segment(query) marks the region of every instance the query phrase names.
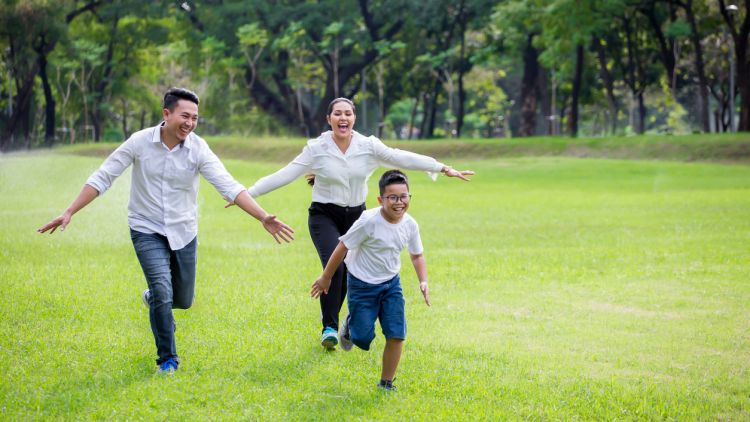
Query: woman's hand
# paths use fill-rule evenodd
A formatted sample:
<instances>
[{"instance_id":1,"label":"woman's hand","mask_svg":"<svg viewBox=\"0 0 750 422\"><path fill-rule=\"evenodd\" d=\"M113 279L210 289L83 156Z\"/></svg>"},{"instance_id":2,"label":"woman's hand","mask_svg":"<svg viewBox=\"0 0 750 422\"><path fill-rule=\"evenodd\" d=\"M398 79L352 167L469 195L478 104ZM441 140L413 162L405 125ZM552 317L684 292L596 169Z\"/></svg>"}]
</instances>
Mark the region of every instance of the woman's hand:
<instances>
[{"instance_id":1,"label":"woman's hand","mask_svg":"<svg viewBox=\"0 0 750 422\"><path fill-rule=\"evenodd\" d=\"M449 166L444 166L441 171L445 176L450 177L457 177L465 181L471 180L465 176L471 176L475 174L475 172L470 170L458 171Z\"/></svg>"}]
</instances>

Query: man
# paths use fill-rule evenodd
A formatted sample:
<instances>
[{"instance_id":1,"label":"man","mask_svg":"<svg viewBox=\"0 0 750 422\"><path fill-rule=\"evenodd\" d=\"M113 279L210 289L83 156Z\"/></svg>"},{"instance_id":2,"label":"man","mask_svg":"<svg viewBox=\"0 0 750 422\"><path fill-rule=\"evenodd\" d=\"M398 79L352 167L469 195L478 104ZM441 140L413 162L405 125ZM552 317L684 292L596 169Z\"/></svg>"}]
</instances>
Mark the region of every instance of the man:
<instances>
[{"instance_id":1,"label":"man","mask_svg":"<svg viewBox=\"0 0 750 422\"><path fill-rule=\"evenodd\" d=\"M274 216L267 213L253 200L242 185L234 180L204 140L193 133L198 121L199 98L196 94L186 89L172 88L165 93L163 103L163 122L157 126L136 132L110 155L96 172L91 175L81 191L65 212L36 231L53 233L58 227L64 232L73 215L107 190L117 178L132 164L132 180L128 212L128 221L133 245L148 284L148 290L142 295L149 307L150 322L157 349L158 358L156 362L160 372L169 374L177 370L180 361L176 351L174 332L175 328L172 308L188 309L193 303L196 267L197 225L197 197L200 173L227 200L233 202L260 222L279 244L281 239L287 242L293 239L293 230Z\"/></svg>"}]
</instances>

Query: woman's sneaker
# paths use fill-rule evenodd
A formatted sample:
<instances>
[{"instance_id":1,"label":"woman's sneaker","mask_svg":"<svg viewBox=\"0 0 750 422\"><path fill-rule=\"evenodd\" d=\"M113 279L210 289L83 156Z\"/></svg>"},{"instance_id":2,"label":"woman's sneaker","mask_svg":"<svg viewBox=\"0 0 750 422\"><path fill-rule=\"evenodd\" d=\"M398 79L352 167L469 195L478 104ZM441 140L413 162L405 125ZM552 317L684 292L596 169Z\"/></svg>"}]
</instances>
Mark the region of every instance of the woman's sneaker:
<instances>
[{"instance_id":1,"label":"woman's sneaker","mask_svg":"<svg viewBox=\"0 0 750 422\"><path fill-rule=\"evenodd\" d=\"M341 348L345 351L349 351L353 348L353 344L350 338L349 327L350 315L347 315L339 330L339 337Z\"/></svg>"},{"instance_id":2,"label":"woman's sneaker","mask_svg":"<svg viewBox=\"0 0 750 422\"><path fill-rule=\"evenodd\" d=\"M321 338L321 345L325 348L329 350L334 350L336 345L338 344L338 338L337 333L335 329L331 327L326 327L323 331Z\"/></svg>"}]
</instances>

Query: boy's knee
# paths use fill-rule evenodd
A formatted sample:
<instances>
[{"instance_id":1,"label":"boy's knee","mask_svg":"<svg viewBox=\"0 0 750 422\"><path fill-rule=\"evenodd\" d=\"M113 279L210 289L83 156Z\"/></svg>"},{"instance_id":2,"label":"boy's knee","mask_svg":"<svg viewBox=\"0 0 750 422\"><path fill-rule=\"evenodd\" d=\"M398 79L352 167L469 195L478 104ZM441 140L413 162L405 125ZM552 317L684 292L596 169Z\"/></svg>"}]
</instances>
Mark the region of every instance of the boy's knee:
<instances>
[{"instance_id":1,"label":"boy's knee","mask_svg":"<svg viewBox=\"0 0 750 422\"><path fill-rule=\"evenodd\" d=\"M355 335L354 333L350 333L350 338L353 344L354 344L359 348L363 350L369 350L372 341L374 340L375 336L374 332L370 333L367 333L363 335Z\"/></svg>"}]
</instances>

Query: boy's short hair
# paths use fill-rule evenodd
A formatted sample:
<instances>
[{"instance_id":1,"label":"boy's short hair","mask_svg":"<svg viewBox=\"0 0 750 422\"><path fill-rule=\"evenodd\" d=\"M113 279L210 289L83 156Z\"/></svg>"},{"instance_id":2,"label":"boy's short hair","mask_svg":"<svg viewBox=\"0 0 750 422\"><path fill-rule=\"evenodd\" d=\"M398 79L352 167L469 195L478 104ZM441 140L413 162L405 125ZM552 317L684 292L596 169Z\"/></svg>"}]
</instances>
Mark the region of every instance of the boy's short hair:
<instances>
[{"instance_id":1,"label":"boy's short hair","mask_svg":"<svg viewBox=\"0 0 750 422\"><path fill-rule=\"evenodd\" d=\"M173 87L166 91L163 100L163 109L169 109L171 113L179 100L186 100L194 103L199 106L199 97L193 92L189 90L182 88Z\"/></svg>"},{"instance_id":2,"label":"boy's short hair","mask_svg":"<svg viewBox=\"0 0 750 422\"><path fill-rule=\"evenodd\" d=\"M386 187L393 184L403 184L407 186L407 191L409 188L408 178L402 171L395 169L386 171L381 177L379 181L379 189L380 195L383 195L385 188Z\"/></svg>"}]
</instances>

